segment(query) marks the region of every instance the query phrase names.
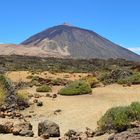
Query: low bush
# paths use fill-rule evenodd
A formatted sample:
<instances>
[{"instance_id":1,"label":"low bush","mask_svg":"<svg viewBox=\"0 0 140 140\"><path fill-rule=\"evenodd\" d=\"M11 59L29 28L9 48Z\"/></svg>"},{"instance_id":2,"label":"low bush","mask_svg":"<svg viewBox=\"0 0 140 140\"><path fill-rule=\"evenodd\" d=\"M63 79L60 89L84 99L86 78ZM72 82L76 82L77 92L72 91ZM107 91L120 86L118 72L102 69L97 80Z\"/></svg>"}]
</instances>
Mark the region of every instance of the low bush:
<instances>
[{"instance_id":1,"label":"low bush","mask_svg":"<svg viewBox=\"0 0 140 140\"><path fill-rule=\"evenodd\" d=\"M44 79L38 76L30 76L28 77L32 79L30 80L32 81L28 82L28 86L32 87L35 86L41 86L42 85L39 80L42 79Z\"/></svg>"},{"instance_id":2,"label":"low bush","mask_svg":"<svg viewBox=\"0 0 140 140\"><path fill-rule=\"evenodd\" d=\"M91 87L92 88L96 87L99 83L98 79L96 77L92 77L88 76L86 77L84 77L83 80L85 80Z\"/></svg>"},{"instance_id":3,"label":"low bush","mask_svg":"<svg viewBox=\"0 0 140 140\"><path fill-rule=\"evenodd\" d=\"M113 70L110 72L104 73L99 76L99 80L104 84L107 85L108 84L112 84L118 82L118 83L122 83L127 82L127 78L131 77L133 73L129 70L127 70L118 68L114 70ZM126 79L126 81L122 81L125 79Z\"/></svg>"},{"instance_id":4,"label":"low bush","mask_svg":"<svg viewBox=\"0 0 140 140\"><path fill-rule=\"evenodd\" d=\"M36 88L37 93L38 92L50 92L51 90L51 88L47 85L43 85Z\"/></svg>"},{"instance_id":5,"label":"low bush","mask_svg":"<svg viewBox=\"0 0 140 140\"><path fill-rule=\"evenodd\" d=\"M33 77L33 75L29 75L25 78L30 79L34 78Z\"/></svg>"},{"instance_id":6,"label":"low bush","mask_svg":"<svg viewBox=\"0 0 140 140\"><path fill-rule=\"evenodd\" d=\"M32 79L32 81L37 80L41 77L37 76L33 76Z\"/></svg>"},{"instance_id":7,"label":"low bush","mask_svg":"<svg viewBox=\"0 0 140 140\"><path fill-rule=\"evenodd\" d=\"M132 82L129 76L128 78L120 79L118 79L117 83L123 85L123 84L130 85L132 84Z\"/></svg>"},{"instance_id":8,"label":"low bush","mask_svg":"<svg viewBox=\"0 0 140 140\"><path fill-rule=\"evenodd\" d=\"M6 90L8 82L8 80L4 75L0 75L0 83L1 89L2 87L5 91Z\"/></svg>"},{"instance_id":9,"label":"low bush","mask_svg":"<svg viewBox=\"0 0 140 140\"><path fill-rule=\"evenodd\" d=\"M29 75L25 78L30 79L32 80L30 81L34 81L39 79L41 77L37 76Z\"/></svg>"},{"instance_id":10,"label":"low bush","mask_svg":"<svg viewBox=\"0 0 140 140\"><path fill-rule=\"evenodd\" d=\"M140 121L140 103L138 102L134 102L132 103L131 103L130 108L129 112L130 111L129 115L130 121L135 121L136 120Z\"/></svg>"},{"instance_id":11,"label":"low bush","mask_svg":"<svg viewBox=\"0 0 140 140\"><path fill-rule=\"evenodd\" d=\"M105 72L106 73L101 73L98 78L99 80L100 81L105 85L113 83L112 79L109 77L109 73Z\"/></svg>"},{"instance_id":12,"label":"low bush","mask_svg":"<svg viewBox=\"0 0 140 140\"><path fill-rule=\"evenodd\" d=\"M98 129L105 132L109 132L113 131L120 132L132 127L131 123L135 121L140 121L140 103L136 102L133 102L131 105L127 106L114 107L108 110L102 117L98 122L99 129L98 127Z\"/></svg>"},{"instance_id":13,"label":"low bush","mask_svg":"<svg viewBox=\"0 0 140 140\"><path fill-rule=\"evenodd\" d=\"M92 93L91 87L90 86L87 82L83 81L75 81L69 84L65 87L61 89L58 93L58 94L63 95L77 95L88 94Z\"/></svg>"},{"instance_id":14,"label":"low bush","mask_svg":"<svg viewBox=\"0 0 140 140\"><path fill-rule=\"evenodd\" d=\"M140 73L134 73L132 77L131 78L132 84L140 84Z\"/></svg>"},{"instance_id":15,"label":"low bush","mask_svg":"<svg viewBox=\"0 0 140 140\"><path fill-rule=\"evenodd\" d=\"M42 85L37 81L34 80L34 81L29 82L28 85L30 87L37 86L37 87Z\"/></svg>"},{"instance_id":16,"label":"low bush","mask_svg":"<svg viewBox=\"0 0 140 140\"><path fill-rule=\"evenodd\" d=\"M6 96L5 97L5 92L2 86L0 86L0 105L1 105L5 102Z\"/></svg>"},{"instance_id":17,"label":"low bush","mask_svg":"<svg viewBox=\"0 0 140 140\"><path fill-rule=\"evenodd\" d=\"M58 79L52 79L50 83L50 84L54 86L57 85L61 85L62 83L62 79L56 78Z\"/></svg>"},{"instance_id":18,"label":"low bush","mask_svg":"<svg viewBox=\"0 0 140 140\"><path fill-rule=\"evenodd\" d=\"M29 98L28 97L28 92L27 92L23 90L19 90L16 94L17 98L19 101L28 102Z\"/></svg>"},{"instance_id":19,"label":"low bush","mask_svg":"<svg viewBox=\"0 0 140 140\"><path fill-rule=\"evenodd\" d=\"M50 82L47 83L48 85L57 86L55 85L59 86L59 85L63 86L69 83L71 81L69 81L65 79L58 78L56 79L50 79Z\"/></svg>"},{"instance_id":20,"label":"low bush","mask_svg":"<svg viewBox=\"0 0 140 140\"><path fill-rule=\"evenodd\" d=\"M1 74L0 75L0 105L4 104L7 97L8 96L12 95L13 93L14 95L14 88L12 82L5 76Z\"/></svg>"},{"instance_id":21,"label":"low bush","mask_svg":"<svg viewBox=\"0 0 140 140\"><path fill-rule=\"evenodd\" d=\"M140 73L134 73L134 74L126 78L120 79L116 82L119 84L131 84L135 85L136 84L140 84Z\"/></svg>"},{"instance_id":22,"label":"low bush","mask_svg":"<svg viewBox=\"0 0 140 140\"><path fill-rule=\"evenodd\" d=\"M0 105L4 104L6 97L6 92L10 92L10 86L12 85L8 85L11 83L7 81L9 80L4 76L5 75L0 74Z\"/></svg>"}]
</instances>

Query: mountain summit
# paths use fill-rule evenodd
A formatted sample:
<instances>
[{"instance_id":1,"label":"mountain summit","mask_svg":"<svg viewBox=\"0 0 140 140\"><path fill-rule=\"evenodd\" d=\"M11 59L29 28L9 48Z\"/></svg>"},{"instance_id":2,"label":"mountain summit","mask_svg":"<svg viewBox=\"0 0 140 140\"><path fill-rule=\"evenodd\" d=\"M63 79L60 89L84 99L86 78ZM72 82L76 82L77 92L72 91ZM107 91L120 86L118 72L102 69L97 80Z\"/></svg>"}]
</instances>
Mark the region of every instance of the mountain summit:
<instances>
[{"instance_id":1,"label":"mountain summit","mask_svg":"<svg viewBox=\"0 0 140 140\"><path fill-rule=\"evenodd\" d=\"M85 59L96 58L106 59L111 58L123 58L129 60L140 60L140 56L116 44L103 37L92 31L72 26L66 23L65 24L53 27L50 28L43 31L32 36L28 39L21 43L22 45L35 46L39 48L48 54L52 53L51 54L51 56L56 55L60 57L73 58L81 58Z\"/></svg>"}]
</instances>

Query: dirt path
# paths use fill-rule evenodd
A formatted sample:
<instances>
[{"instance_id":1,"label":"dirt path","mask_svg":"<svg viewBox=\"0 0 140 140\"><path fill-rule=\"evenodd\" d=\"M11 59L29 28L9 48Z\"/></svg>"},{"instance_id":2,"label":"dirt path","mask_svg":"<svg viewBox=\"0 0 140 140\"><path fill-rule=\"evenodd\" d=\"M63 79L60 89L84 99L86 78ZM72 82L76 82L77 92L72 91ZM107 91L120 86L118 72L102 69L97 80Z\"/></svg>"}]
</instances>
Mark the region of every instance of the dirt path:
<instances>
[{"instance_id":1,"label":"dirt path","mask_svg":"<svg viewBox=\"0 0 140 140\"><path fill-rule=\"evenodd\" d=\"M97 122L101 116L105 113L107 109L114 106L125 105L129 104L133 101L140 101L140 86L124 87L123 87L119 85L110 85L110 86L95 88L92 95L74 96L57 96L59 97L53 100L49 98L45 97L40 98L39 100L43 101L43 107L38 107L35 105L24 111L24 114L28 114L30 110L34 110L34 114L36 114L37 115L30 119L27 119L32 123L34 127L35 137L37 136L37 124L42 120L48 119L53 121L59 124L61 131L62 136L68 129L74 129L80 131L84 131L86 126L94 130L97 126ZM34 140L39 138L29 138L15 137L11 135L0 135L0 140ZM107 140L108 135L104 135L104 136L93 138L93 140ZM56 109L60 109L63 111L59 114L55 116L54 112ZM57 92L61 87L54 87L53 89L53 93ZM27 90L31 93L35 93L35 89L29 89Z\"/></svg>"}]
</instances>

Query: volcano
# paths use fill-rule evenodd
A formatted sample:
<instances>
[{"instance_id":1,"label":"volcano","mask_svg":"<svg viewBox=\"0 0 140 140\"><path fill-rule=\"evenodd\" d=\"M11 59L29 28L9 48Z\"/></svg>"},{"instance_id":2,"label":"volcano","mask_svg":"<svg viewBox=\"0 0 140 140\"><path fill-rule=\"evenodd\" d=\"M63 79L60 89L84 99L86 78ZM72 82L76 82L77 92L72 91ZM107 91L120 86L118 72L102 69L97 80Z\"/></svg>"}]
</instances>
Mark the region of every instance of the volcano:
<instances>
[{"instance_id":1,"label":"volcano","mask_svg":"<svg viewBox=\"0 0 140 140\"><path fill-rule=\"evenodd\" d=\"M90 59L94 58L103 59L115 58L113 59L120 58L128 60L139 61L140 61L140 56L131 51L116 44L112 42L93 31L69 25L70 24L64 24L56 26L47 29L30 37L24 41L19 45L0 45L0 50L1 50L0 54L10 54L25 55L29 56L50 57L65 58L84 59Z\"/></svg>"},{"instance_id":2,"label":"volcano","mask_svg":"<svg viewBox=\"0 0 140 140\"><path fill-rule=\"evenodd\" d=\"M32 36L28 39L21 43L23 45L27 45L36 46L49 53L54 54L54 58L56 53L58 55L56 56L64 57L85 59L96 58L106 59L111 58L121 58L129 60L140 60L140 56L114 43L94 32L86 29L84 29L77 27L71 26L68 24L63 24L65 25L61 25L50 28L43 31Z\"/></svg>"}]
</instances>

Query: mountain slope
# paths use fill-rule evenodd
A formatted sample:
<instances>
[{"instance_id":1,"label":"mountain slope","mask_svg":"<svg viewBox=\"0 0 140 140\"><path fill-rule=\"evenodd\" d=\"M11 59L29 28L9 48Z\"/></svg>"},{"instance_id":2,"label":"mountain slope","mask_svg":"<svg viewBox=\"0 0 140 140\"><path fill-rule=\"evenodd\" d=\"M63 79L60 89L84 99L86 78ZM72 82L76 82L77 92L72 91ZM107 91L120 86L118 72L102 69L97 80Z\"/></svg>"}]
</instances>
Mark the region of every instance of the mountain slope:
<instances>
[{"instance_id":1,"label":"mountain slope","mask_svg":"<svg viewBox=\"0 0 140 140\"><path fill-rule=\"evenodd\" d=\"M13 44L0 44L0 55L17 55L26 56L30 56L45 57L55 57L53 56L58 57L60 57L60 54L47 51L42 50L42 48L39 48L35 46L31 46L31 45L29 46Z\"/></svg>"},{"instance_id":2,"label":"mountain slope","mask_svg":"<svg viewBox=\"0 0 140 140\"><path fill-rule=\"evenodd\" d=\"M137 61L140 60L140 56L116 44L106 39L94 32L89 30L83 29L80 28L67 25L60 25L48 29L41 32L33 36L21 43L23 45L28 45L35 46L39 48L45 52L50 52L54 54L59 54L57 55L61 57L76 58L87 58L85 59L94 58L100 58L104 59L113 58L123 58L129 60L133 60Z\"/></svg>"}]
</instances>

